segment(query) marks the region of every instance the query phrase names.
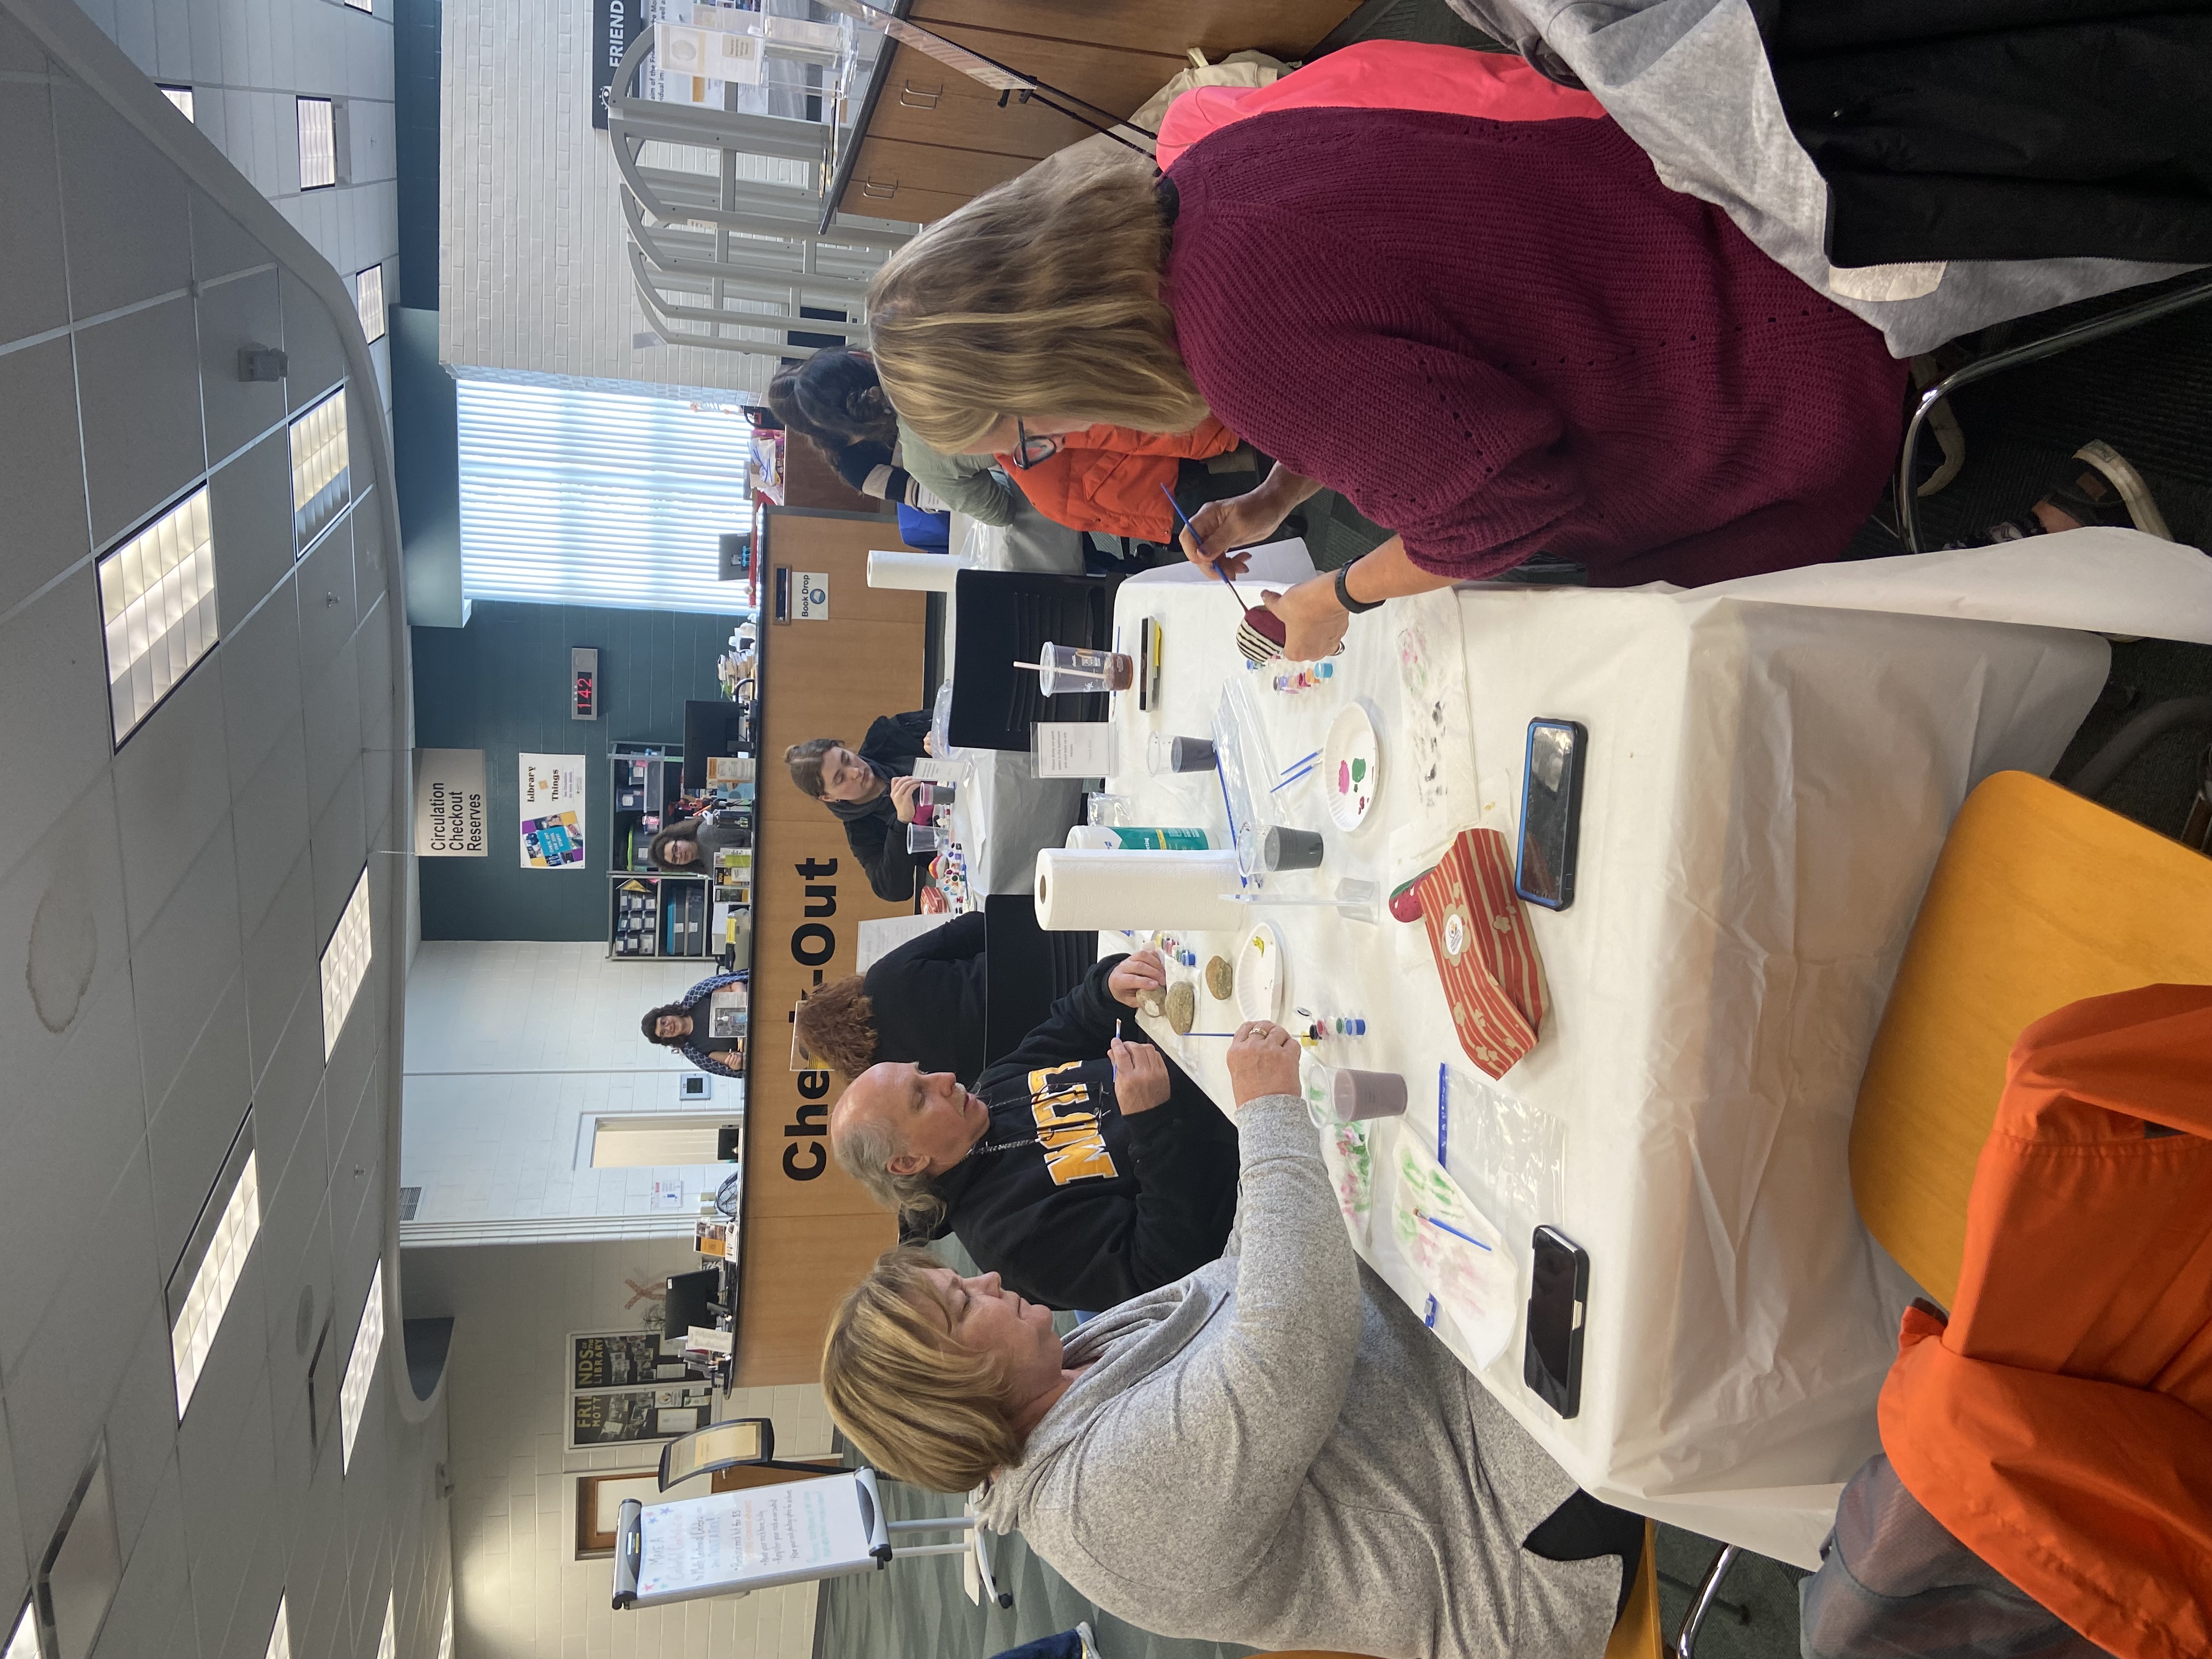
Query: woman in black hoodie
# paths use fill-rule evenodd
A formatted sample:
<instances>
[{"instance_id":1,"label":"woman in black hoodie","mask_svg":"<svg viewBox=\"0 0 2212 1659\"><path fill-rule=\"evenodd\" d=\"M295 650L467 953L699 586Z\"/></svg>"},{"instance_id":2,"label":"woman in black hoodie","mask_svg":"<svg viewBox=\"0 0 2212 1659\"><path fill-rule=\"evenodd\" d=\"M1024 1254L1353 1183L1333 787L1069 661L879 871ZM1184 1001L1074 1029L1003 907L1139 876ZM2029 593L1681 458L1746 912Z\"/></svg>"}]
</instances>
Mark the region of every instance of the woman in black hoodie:
<instances>
[{"instance_id":1,"label":"woman in black hoodie","mask_svg":"<svg viewBox=\"0 0 2212 1659\"><path fill-rule=\"evenodd\" d=\"M983 1068L985 1048L986 918L979 910L951 920L884 955L862 975L851 975L811 992L796 1011L799 1036L809 1052L851 1079L880 1060L913 1060L926 1072L950 1072L964 1085L973 1086Z\"/></svg>"},{"instance_id":2,"label":"woman in black hoodie","mask_svg":"<svg viewBox=\"0 0 2212 1659\"><path fill-rule=\"evenodd\" d=\"M928 753L929 714L922 710L875 719L858 750L847 748L839 738L818 738L789 746L785 757L793 781L802 791L823 801L843 823L852 854L866 872L873 891L886 901L903 901L915 896L916 870L927 867L934 855L907 851L905 832L915 816L915 761Z\"/></svg>"}]
</instances>

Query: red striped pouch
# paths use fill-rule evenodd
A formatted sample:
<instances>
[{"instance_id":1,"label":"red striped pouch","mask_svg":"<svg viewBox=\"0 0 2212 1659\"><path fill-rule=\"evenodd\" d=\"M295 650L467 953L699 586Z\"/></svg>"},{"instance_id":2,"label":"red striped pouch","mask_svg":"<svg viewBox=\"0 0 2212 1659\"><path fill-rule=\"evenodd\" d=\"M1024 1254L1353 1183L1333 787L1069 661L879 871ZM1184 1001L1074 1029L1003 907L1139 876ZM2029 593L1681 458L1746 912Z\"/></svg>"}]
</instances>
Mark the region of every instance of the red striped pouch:
<instances>
[{"instance_id":1,"label":"red striped pouch","mask_svg":"<svg viewBox=\"0 0 2212 1659\"><path fill-rule=\"evenodd\" d=\"M1443 861L1415 884L1430 942L1462 1047L1475 1066L1492 1079L1500 1078L1535 1045L1544 1012L1540 965L1523 904L1514 889L1511 853L1504 837L1496 830L1479 828L1462 831Z\"/></svg>"}]
</instances>

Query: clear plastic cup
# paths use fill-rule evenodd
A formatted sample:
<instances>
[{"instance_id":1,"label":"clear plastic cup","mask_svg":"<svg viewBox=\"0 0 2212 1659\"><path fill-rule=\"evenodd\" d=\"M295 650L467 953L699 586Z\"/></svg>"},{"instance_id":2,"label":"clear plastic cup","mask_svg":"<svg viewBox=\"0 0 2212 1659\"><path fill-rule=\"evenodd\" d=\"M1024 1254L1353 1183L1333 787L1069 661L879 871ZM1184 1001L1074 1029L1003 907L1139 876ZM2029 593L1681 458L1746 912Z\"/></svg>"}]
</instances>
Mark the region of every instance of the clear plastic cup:
<instances>
[{"instance_id":1,"label":"clear plastic cup","mask_svg":"<svg viewBox=\"0 0 2212 1659\"><path fill-rule=\"evenodd\" d=\"M1132 805L1131 798L1125 794L1093 791L1086 795L1086 823L1094 826L1111 826L1123 823Z\"/></svg>"},{"instance_id":2,"label":"clear plastic cup","mask_svg":"<svg viewBox=\"0 0 2212 1659\"><path fill-rule=\"evenodd\" d=\"M946 832L933 825L913 823L906 826L906 849L911 854L941 851L949 842L950 837Z\"/></svg>"},{"instance_id":3,"label":"clear plastic cup","mask_svg":"<svg viewBox=\"0 0 2212 1659\"><path fill-rule=\"evenodd\" d=\"M1127 690L1134 685L1135 659L1127 653L1065 646L1047 642L1041 648L1039 658L1040 690L1047 696Z\"/></svg>"},{"instance_id":4,"label":"clear plastic cup","mask_svg":"<svg viewBox=\"0 0 2212 1659\"><path fill-rule=\"evenodd\" d=\"M1211 771L1216 765L1216 748L1211 738L1154 732L1147 739L1147 769L1153 776L1173 773Z\"/></svg>"},{"instance_id":5,"label":"clear plastic cup","mask_svg":"<svg viewBox=\"0 0 2212 1659\"><path fill-rule=\"evenodd\" d=\"M1403 1115L1407 1104L1407 1087L1401 1074L1335 1067L1332 1081L1334 1110L1338 1120L1348 1121Z\"/></svg>"}]
</instances>

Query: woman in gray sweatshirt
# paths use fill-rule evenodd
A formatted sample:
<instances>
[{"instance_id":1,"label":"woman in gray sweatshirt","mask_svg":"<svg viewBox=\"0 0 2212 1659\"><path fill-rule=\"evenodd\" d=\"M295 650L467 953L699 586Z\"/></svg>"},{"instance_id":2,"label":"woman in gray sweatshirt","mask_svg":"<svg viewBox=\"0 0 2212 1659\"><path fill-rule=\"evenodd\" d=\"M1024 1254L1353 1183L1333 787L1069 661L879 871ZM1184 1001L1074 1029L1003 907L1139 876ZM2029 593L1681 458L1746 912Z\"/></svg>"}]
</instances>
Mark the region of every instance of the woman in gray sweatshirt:
<instances>
[{"instance_id":1,"label":"woman in gray sweatshirt","mask_svg":"<svg viewBox=\"0 0 2212 1659\"><path fill-rule=\"evenodd\" d=\"M1600 1659L1616 1613L1626 1562L1559 1542L1590 1534L1595 1505L1352 1251L1297 1088L1296 1042L1278 1026L1246 1024L1229 1052L1243 1162L1239 1221L1223 1258L1179 1281L1121 1303L1060 1341L1045 1310L1002 1291L994 1274L964 1280L915 1251L888 1255L839 1310L824 1351L823 1381L833 1419L886 1473L946 1490L979 1483L978 1513L994 1531L1014 1531L1079 1591L1115 1615L1159 1634L1407 1659Z\"/></svg>"}]
</instances>

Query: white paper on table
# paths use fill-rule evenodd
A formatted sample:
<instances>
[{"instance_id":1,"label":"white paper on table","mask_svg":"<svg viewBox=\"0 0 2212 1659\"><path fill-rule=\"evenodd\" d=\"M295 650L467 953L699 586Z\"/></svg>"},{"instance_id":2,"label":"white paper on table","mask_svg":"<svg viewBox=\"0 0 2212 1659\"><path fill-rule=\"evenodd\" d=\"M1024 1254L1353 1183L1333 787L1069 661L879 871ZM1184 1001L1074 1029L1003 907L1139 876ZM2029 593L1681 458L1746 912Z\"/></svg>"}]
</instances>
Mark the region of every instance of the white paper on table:
<instances>
[{"instance_id":1,"label":"white paper on table","mask_svg":"<svg viewBox=\"0 0 2212 1659\"><path fill-rule=\"evenodd\" d=\"M864 920L858 924L857 956L854 972L865 975L874 964L893 951L953 920L949 913L923 913L912 915Z\"/></svg>"},{"instance_id":2,"label":"white paper on table","mask_svg":"<svg viewBox=\"0 0 2212 1659\"><path fill-rule=\"evenodd\" d=\"M1519 1281L1516 1261L1504 1237L1421 1144L1422 1137L1401 1124L1391 1165L1390 1213L1393 1238L1399 1254L1455 1326L1474 1354L1477 1370L1487 1366L1503 1352L1516 1327Z\"/></svg>"},{"instance_id":3,"label":"white paper on table","mask_svg":"<svg viewBox=\"0 0 2212 1659\"><path fill-rule=\"evenodd\" d=\"M1116 729L1110 722L1039 722L1032 724L1035 775L1040 778L1067 777L1080 778L1110 776L1116 771Z\"/></svg>"},{"instance_id":4,"label":"white paper on table","mask_svg":"<svg viewBox=\"0 0 2212 1659\"><path fill-rule=\"evenodd\" d=\"M1242 592L1249 583L1265 586L1296 584L1317 574L1303 538L1292 538L1243 550L1250 560L1243 574L1235 578ZM1139 573L1124 584L1206 583L1216 580L1207 569L1187 560ZM1249 604L1259 603L1260 589L1253 586L1247 594Z\"/></svg>"},{"instance_id":5,"label":"white paper on table","mask_svg":"<svg viewBox=\"0 0 2212 1659\"><path fill-rule=\"evenodd\" d=\"M1684 596L1701 600L1725 597L1771 602L2032 624L2212 644L2212 559L2195 549L2129 530L2089 527L1982 547L1802 567L1687 590Z\"/></svg>"},{"instance_id":6,"label":"white paper on table","mask_svg":"<svg viewBox=\"0 0 2212 1659\"><path fill-rule=\"evenodd\" d=\"M868 1559L868 1532L860 1509L857 1481L827 1479L726 1492L645 1507L641 1515L638 1591L641 1597L662 1596L746 1581L776 1583L864 1562Z\"/></svg>"}]
</instances>

